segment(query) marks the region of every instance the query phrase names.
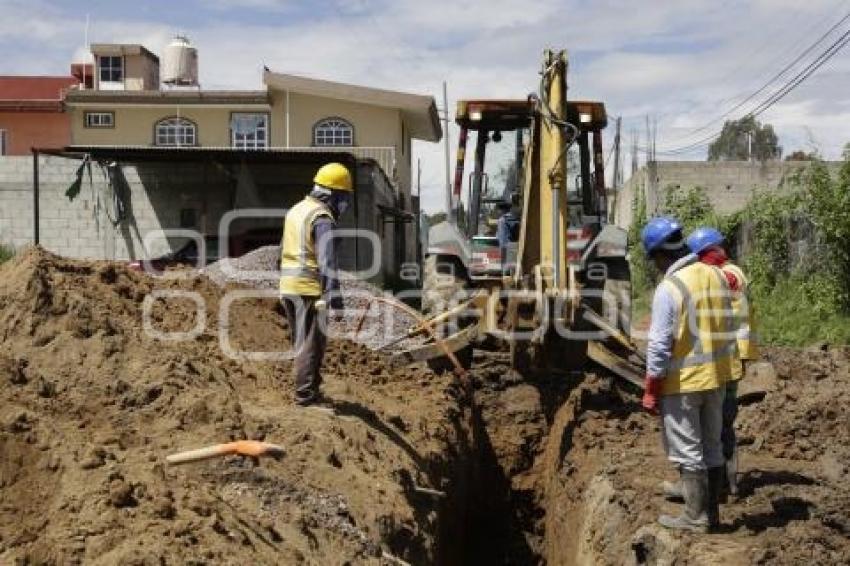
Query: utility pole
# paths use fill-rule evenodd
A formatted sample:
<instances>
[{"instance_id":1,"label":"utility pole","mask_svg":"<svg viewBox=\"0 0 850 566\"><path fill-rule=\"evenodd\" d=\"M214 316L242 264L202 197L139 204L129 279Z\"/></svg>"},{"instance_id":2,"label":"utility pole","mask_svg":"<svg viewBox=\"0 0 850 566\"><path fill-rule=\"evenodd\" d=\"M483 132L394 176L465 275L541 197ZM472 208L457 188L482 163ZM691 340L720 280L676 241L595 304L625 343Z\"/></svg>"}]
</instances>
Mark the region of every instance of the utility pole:
<instances>
[{"instance_id":1,"label":"utility pole","mask_svg":"<svg viewBox=\"0 0 850 566\"><path fill-rule=\"evenodd\" d=\"M449 124L449 113L447 91L447 83L443 80L443 113L442 117L443 123L444 147L445 153L445 209L448 221L452 219L452 188L450 170L450 147Z\"/></svg>"},{"instance_id":2,"label":"utility pole","mask_svg":"<svg viewBox=\"0 0 850 566\"><path fill-rule=\"evenodd\" d=\"M632 142L631 149L631 154L632 158L631 165L631 173L632 177L637 171L639 166L638 150L639 140L639 134L637 129L633 127L631 131Z\"/></svg>"},{"instance_id":3,"label":"utility pole","mask_svg":"<svg viewBox=\"0 0 850 566\"><path fill-rule=\"evenodd\" d=\"M616 214L618 197L622 180L620 157L621 135L621 117L618 116L616 120L616 132L614 142L614 166L612 183L613 195L613 200L610 213L609 214L609 220L612 220Z\"/></svg>"},{"instance_id":4,"label":"utility pole","mask_svg":"<svg viewBox=\"0 0 850 566\"><path fill-rule=\"evenodd\" d=\"M753 161L752 154L752 132L747 132L748 146L748 161L751 162Z\"/></svg>"}]
</instances>

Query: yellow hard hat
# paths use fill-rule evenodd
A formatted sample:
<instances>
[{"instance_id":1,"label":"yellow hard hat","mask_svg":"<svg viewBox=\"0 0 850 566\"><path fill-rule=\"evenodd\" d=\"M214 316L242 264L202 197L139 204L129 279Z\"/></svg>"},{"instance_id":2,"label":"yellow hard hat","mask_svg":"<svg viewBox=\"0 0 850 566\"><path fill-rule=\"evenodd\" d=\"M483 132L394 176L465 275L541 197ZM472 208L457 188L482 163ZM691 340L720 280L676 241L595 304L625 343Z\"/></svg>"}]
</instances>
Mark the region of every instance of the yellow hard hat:
<instances>
[{"instance_id":1,"label":"yellow hard hat","mask_svg":"<svg viewBox=\"0 0 850 566\"><path fill-rule=\"evenodd\" d=\"M340 163L332 162L321 167L317 172L314 178L314 183L323 187L333 190L349 192L353 192L353 186L352 177L348 169Z\"/></svg>"}]
</instances>

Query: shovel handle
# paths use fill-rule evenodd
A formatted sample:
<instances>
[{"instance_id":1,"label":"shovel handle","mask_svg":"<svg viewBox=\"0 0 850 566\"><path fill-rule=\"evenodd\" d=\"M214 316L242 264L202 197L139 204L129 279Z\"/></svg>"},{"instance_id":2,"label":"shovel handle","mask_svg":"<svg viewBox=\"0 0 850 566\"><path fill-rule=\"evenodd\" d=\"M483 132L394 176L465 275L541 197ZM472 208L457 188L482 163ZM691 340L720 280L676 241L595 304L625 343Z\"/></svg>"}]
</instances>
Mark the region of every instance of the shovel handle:
<instances>
[{"instance_id":1,"label":"shovel handle","mask_svg":"<svg viewBox=\"0 0 850 566\"><path fill-rule=\"evenodd\" d=\"M241 440L220 444L182 452L167 456L166 461L170 464L181 464L209 459L220 456L235 454L254 457L267 456L278 458L282 456L284 452L283 447L273 444L251 440Z\"/></svg>"},{"instance_id":2,"label":"shovel handle","mask_svg":"<svg viewBox=\"0 0 850 566\"><path fill-rule=\"evenodd\" d=\"M186 451L167 456L166 461L170 464L181 464L209 459L229 453L225 444L219 444L198 449Z\"/></svg>"}]
</instances>

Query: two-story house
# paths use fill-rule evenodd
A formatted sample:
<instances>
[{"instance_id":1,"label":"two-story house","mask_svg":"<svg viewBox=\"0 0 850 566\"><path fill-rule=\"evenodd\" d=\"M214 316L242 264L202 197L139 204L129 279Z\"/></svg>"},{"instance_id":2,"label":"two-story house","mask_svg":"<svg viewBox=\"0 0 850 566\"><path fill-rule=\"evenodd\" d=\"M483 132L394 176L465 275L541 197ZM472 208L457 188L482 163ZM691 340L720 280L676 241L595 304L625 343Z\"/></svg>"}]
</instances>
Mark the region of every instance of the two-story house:
<instances>
[{"instance_id":1,"label":"two-story house","mask_svg":"<svg viewBox=\"0 0 850 566\"><path fill-rule=\"evenodd\" d=\"M288 207L299 199L309 187L312 173L319 164L336 158L350 164L355 173L358 195L356 227L375 231L386 245L381 251L389 278L401 263L414 259L416 246L415 227L416 199L411 196L411 139L438 141L442 134L433 97L265 71L263 90L204 90L197 82L197 53L184 38L177 38L164 52L163 61L141 45L95 44L90 47L95 61L93 90L69 90L65 102L71 124L71 142L67 149L77 154L87 154L100 163L117 163L134 167L126 177L134 199L136 185L143 185L144 198L133 202L136 226L124 239L135 240L106 253L120 258L153 253L143 242L146 231L168 228L195 229L207 235L216 234L221 221L231 210L249 207ZM255 244L274 240L272 230L267 236L257 237ZM249 223L257 227L272 226L258 219ZM353 255L363 256L363 242Z\"/></svg>"}]
</instances>

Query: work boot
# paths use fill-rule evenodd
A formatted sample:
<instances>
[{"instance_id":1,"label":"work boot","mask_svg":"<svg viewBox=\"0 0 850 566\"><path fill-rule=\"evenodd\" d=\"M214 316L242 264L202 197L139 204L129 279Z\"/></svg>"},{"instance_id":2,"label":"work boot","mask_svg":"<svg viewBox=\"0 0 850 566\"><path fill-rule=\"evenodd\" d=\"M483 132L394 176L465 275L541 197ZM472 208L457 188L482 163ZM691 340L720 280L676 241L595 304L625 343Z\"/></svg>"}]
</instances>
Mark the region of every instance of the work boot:
<instances>
[{"instance_id":1,"label":"work boot","mask_svg":"<svg viewBox=\"0 0 850 566\"><path fill-rule=\"evenodd\" d=\"M719 505L720 493L723 485L726 468L723 466L713 467L708 469L708 484L706 510L708 519L709 528L714 529L718 527L720 523L719 510Z\"/></svg>"},{"instance_id":2,"label":"work boot","mask_svg":"<svg viewBox=\"0 0 850 566\"><path fill-rule=\"evenodd\" d=\"M662 526L672 529L682 529L707 534L709 526L707 511L707 499L708 483L705 471L694 471L682 470L681 475L682 490L685 503L683 512L680 516L660 515L659 522Z\"/></svg>"},{"instance_id":3,"label":"work boot","mask_svg":"<svg viewBox=\"0 0 850 566\"><path fill-rule=\"evenodd\" d=\"M663 480L661 484L661 492L664 498L669 501L682 503L683 499L683 488L681 479L674 481Z\"/></svg>"},{"instance_id":4,"label":"work boot","mask_svg":"<svg viewBox=\"0 0 850 566\"><path fill-rule=\"evenodd\" d=\"M731 458L726 461L726 476L728 488L728 493L734 497L737 497L738 493L737 473L738 469L738 453L737 448L733 451Z\"/></svg>"}]
</instances>

